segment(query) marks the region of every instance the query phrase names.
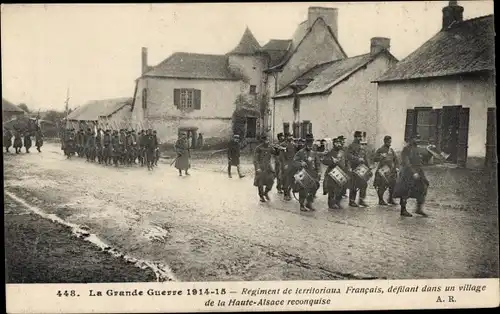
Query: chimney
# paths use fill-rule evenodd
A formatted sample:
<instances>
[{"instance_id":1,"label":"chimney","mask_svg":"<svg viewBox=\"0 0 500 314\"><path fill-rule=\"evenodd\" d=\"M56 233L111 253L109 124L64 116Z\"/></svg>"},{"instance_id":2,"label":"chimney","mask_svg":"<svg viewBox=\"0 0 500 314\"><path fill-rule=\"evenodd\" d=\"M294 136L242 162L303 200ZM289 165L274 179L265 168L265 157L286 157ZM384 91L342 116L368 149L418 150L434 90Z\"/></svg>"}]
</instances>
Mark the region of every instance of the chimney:
<instances>
[{"instance_id":1,"label":"chimney","mask_svg":"<svg viewBox=\"0 0 500 314\"><path fill-rule=\"evenodd\" d=\"M144 47L142 47L141 67L141 74L144 75L148 70L149 69L148 64L148 48Z\"/></svg>"},{"instance_id":2,"label":"chimney","mask_svg":"<svg viewBox=\"0 0 500 314\"><path fill-rule=\"evenodd\" d=\"M331 29L336 38L338 39L338 8L318 7L308 7L308 27L310 28L317 19L321 17Z\"/></svg>"},{"instance_id":3,"label":"chimney","mask_svg":"<svg viewBox=\"0 0 500 314\"><path fill-rule=\"evenodd\" d=\"M448 28L454 23L463 21L463 13L464 9L463 7L458 5L458 1L449 1L449 2L448 6L444 7L442 10L443 15L442 18L442 30L444 30Z\"/></svg>"},{"instance_id":4,"label":"chimney","mask_svg":"<svg viewBox=\"0 0 500 314\"><path fill-rule=\"evenodd\" d=\"M385 50L389 51L390 49L390 40L389 38L381 37L373 37L375 38L371 38L370 53L372 55L374 55L378 53L383 50Z\"/></svg>"}]
</instances>

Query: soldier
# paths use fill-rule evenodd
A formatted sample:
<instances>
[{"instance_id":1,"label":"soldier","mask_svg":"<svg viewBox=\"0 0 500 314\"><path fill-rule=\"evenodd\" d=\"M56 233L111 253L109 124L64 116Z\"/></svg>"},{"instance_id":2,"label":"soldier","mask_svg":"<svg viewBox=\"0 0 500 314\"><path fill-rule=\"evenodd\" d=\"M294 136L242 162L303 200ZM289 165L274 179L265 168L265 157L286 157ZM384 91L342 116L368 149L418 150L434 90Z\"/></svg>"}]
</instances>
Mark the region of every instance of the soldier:
<instances>
[{"instance_id":1,"label":"soldier","mask_svg":"<svg viewBox=\"0 0 500 314\"><path fill-rule=\"evenodd\" d=\"M67 157L67 159L69 159L74 155L76 151L75 134L74 129L70 129L69 131L68 129L68 134L66 138L65 144L65 148L64 152Z\"/></svg>"},{"instance_id":2,"label":"soldier","mask_svg":"<svg viewBox=\"0 0 500 314\"><path fill-rule=\"evenodd\" d=\"M78 156L81 157L83 156L84 152L85 135L82 128L76 133L75 139L75 143Z\"/></svg>"},{"instance_id":3,"label":"soldier","mask_svg":"<svg viewBox=\"0 0 500 314\"><path fill-rule=\"evenodd\" d=\"M379 201L379 205L387 206L388 204L395 205L393 198L394 187L396 181L398 168L399 166L398 159L394 151L391 147L392 140L390 136L384 136L384 145L376 151L374 161L379 163L375 173L374 186L377 191ZM389 198L388 203L385 202L383 196L387 189L389 189Z\"/></svg>"},{"instance_id":4,"label":"soldier","mask_svg":"<svg viewBox=\"0 0 500 314\"><path fill-rule=\"evenodd\" d=\"M320 186L320 162L318 156L312 149L314 139L312 134L307 134L305 141L305 147L298 151L294 157L294 161L297 167L305 170L305 175L312 181L303 185L299 183L295 186L299 193L299 202L301 211L316 210L313 206L314 198L316 192Z\"/></svg>"},{"instance_id":5,"label":"soldier","mask_svg":"<svg viewBox=\"0 0 500 314\"><path fill-rule=\"evenodd\" d=\"M411 198L415 198L417 202L417 208L415 213L426 217L428 216L422 209L426 197L429 184L422 167L422 159L418 151L417 141L420 135L416 134L410 138L407 145L403 149L401 154L402 166L400 177L395 185L393 197L400 198L401 212L401 216L411 217L412 216L406 209L407 199Z\"/></svg>"},{"instance_id":6,"label":"soldier","mask_svg":"<svg viewBox=\"0 0 500 314\"><path fill-rule=\"evenodd\" d=\"M26 152L26 153L30 153L29 150L31 148L32 144L31 133L29 131L25 131L23 141L24 141L24 145Z\"/></svg>"},{"instance_id":7,"label":"soldier","mask_svg":"<svg viewBox=\"0 0 500 314\"><path fill-rule=\"evenodd\" d=\"M155 140L153 135L151 129L149 129L146 134L145 143L144 142L145 150L145 157L148 169L148 170L152 170L153 168L154 163L155 145Z\"/></svg>"},{"instance_id":8,"label":"soldier","mask_svg":"<svg viewBox=\"0 0 500 314\"><path fill-rule=\"evenodd\" d=\"M324 177L323 186L323 195L328 195L328 205L329 209L341 209L340 201L345 193L347 183L342 185L341 182L337 182L328 174L337 167L343 172L347 175L349 173L348 168L347 161L345 157L345 153L342 147L342 140L339 138L335 138L333 141L333 146L331 150L326 154L322 160L322 163L327 166Z\"/></svg>"},{"instance_id":9,"label":"soldier","mask_svg":"<svg viewBox=\"0 0 500 314\"><path fill-rule=\"evenodd\" d=\"M97 129L96 140L96 153L97 159L99 164L102 164L103 160L103 154L102 156L103 148L103 138L102 129L100 128Z\"/></svg>"},{"instance_id":10,"label":"soldier","mask_svg":"<svg viewBox=\"0 0 500 314\"><path fill-rule=\"evenodd\" d=\"M141 166L144 166L145 162L145 150L146 138L146 134L144 130L141 130L139 133L139 153L138 151L139 160L141 164Z\"/></svg>"},{"instance_id":11,"label":"soldier","mask_svg":"<svg viewBox=\"0 0 500 314\"><path fill-rule=\"evenodd\" d=\"M352 172L351 175L351 183L349 189L349 206L354 207L358 207L361 206L366 207L368 206L365 202L367 187L367 181L364 179L359 177L354 171L358 166L363 165L369 167L368 162L366 158L366 153L361 144L362 137L362 133L359 131L355 131L354 135L354 139L352 143L348 146L347 151L347 158L349 166ZM356 197L359 189L359 206L356 202Z\"/></svg>"},{"instance_id":12,"label":"soldier","mask_svg":"<svg viewBox=\"0 0 500 314\"><path fill-rule=\"evenodd\" d=\"M157 131L155 130L153 130L153 138L155 151L154 154L154 166L158 166L158 162L160 157L160 152L159 147L160 143L157 135Z\"/></svg>"},{"instance_id":13,"label":"soldier","mask_svg":"<svg viewBox=\"0 0 500 314\"><path fill-rule=\"evenodd\" d=\"M89 129L89 133L87 139L87 161L91 162L95 162L95 158L96 142L96 138L93 130Z\"/></svg>"},{"instance_id":14,"label":"soldier","mask_svg":"<svg viewBox=\"0 0 500 314\"><path fill-rule=\"evenodd\" d=\"M291 190L294 179L293 175L294 175L297 169L296 168L293 160L295 155L297 151L296 146L293 141L293 138L291 134L287 133L285 136L284 150L280 151L280 156L279 154L282 175L283 184L284 200L289 201L291 200Z\"/></svg>"},{"instance_id":15,"label":"soldier","mask_svg":"<svg viewBox=\"0 0 500 314\"><path fill-rule=\"evenodd\" d=\"M14 143L13 147L15 148L16 152L16 154L19 154L23 145L22 140L22 136L20 131L16 130L15 129L14 138Z\"/></svg>"},{"instance_id":16,"label":"soldier","mask_svg":"<svg viewBox=\"0 0 500 314\"><path fill-rule=\"evenodd\" d=\"M241 174L240 161L240 151L241 153L240 137L238 134L234 134L233 139L229 142L228 147L228 178L232 178L231 170L232 166L236 166L239 177L239 178L243 178L245 176Z\"/></svg>"},{"instance_id":17,"label":"soldier","mask_svg":"<svg viewBox=\"0 0 500 314\"><path fill-rule=\"evenodd\" d=\"M131 163L135 165L135 161L138 156L138 146L137 141L138 143L138 137L135 130L133 129L132 128L131 135L132 140L131 157Z\"/></svg>"},{"instance_id":18,"label":"soldier","mask_svg":"<svg viewBox=\"0 0 500 314\"><path fill-rule=\"evenodd\" d=\"M112 154L113 158L113 162L115 166L118 166L118 164L120 156L120 148L119 135L117 130L114 130L111 138Z\"/></svg>"},{"instance_id":19,"label":"soldier","mask_svg":"<svg viewBox=\"0 0 500 314\"><path fill-rule=\"evenodd\" d=\"M40 152L41 152L41 149L40 149L43 145L43 135L42 131L40 127L38 127L35 134L35 146L37 147L37 151Z\"/></svg>"},{"instance_id":20,"label":"soldier","mask_svg":"<svg viewBox=\"0 0 500 314\"><path fill-rule=\"evenodd\" d=\"M107 128L103 136L103 161L105 165L107 165L111 162L112 154L112 144L111 146L112 138L111 131L108 129Z\"/></svg>"},{"instance_id":21,"label":"soldier","mask_svg":"<svg viewBox=\"0 0 500 314\"><path fill-rule=\"evenodd\" d=\"M133 140L132 136L131 131L126 131L125 144L124 146L125 150L125 162L127 165L131 165L132 164Z\"/></svg>"},{"instance_id":22,"label":"soldier","mask_svg":"<svg viewBox=\"0 0 500 314\"><path fill-rule=\"evenodd\" d=\"M301 138L300 137L297 141L297 151L301 150L305 147L306 143L305 139Z\"/></svg>"},{"instance_id":23,"label":"soldier","mask_svg":"<svg viewBox=\"0 0 500 314\"><path fill-rule=\"evenodd\" d=\"M189 175L188 170L190 167L190 154L189 145L187 141L187 137L186 133L183 132L179 134L179 138L176 142L175 144L175 148L177 155L176 161L175 162L175 166L178 170L179 172L179 176L182 176L182 170L184 170L186 175Z\"/></svg>"},{"instance_id":24,"label":"soldier","mask_svg":"<svg viewBox=\"0 0 500 314\"><path fill-rule=\"evenodd\" d=\"M258 194L261 202L271 201L268 194L271 190L274 183L275 171L272 167L271 160L272 156L276 151L269 145L269 141L266 135L261 135L261 143L255 148L254 157L253 161L255 170L254 186L258 188Z\"/></svg>"},{"instance_id":25,"label":"soldier","mask_svg":"<svg viewBox=\"0 0 500 314\"><path fill-rule=\"evenodd\" d=\"M279 158L275 158L275 166L274 168L276 172L276 177L277 191L279 194L283 194L282 177L282 167L280 163L280 159ZM278 149L274 154L279 156L280 150L280 148L284 146L284 140L285 142L284 134L282 133L277 134L278 144L277 150Z\"/></svg>"},{"instance_id":26,"label":"soldier","mask_svg":"<svg viewBox=\"0 0 500 314\"><path fill-rule=\"evenodd\" d=\"M8 129L4 127L3 130L3 136L4 146L6 150L4 151L7 153L9 153L9 149L11 145L12 147L12 139L13 135L11 131Z\"/></svg>"}]
</instances>

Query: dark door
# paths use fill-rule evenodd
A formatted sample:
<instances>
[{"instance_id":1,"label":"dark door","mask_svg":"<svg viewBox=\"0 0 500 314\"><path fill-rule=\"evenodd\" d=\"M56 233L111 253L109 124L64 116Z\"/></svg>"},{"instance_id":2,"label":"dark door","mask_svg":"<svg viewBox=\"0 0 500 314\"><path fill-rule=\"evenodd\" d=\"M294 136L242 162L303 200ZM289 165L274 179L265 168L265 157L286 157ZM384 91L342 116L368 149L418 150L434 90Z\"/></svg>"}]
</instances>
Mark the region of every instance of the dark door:
<instances>
[{"instance_id":1,"label":"dark door","mask_svg":"<svg viewBox=\"0 0 500 314\"><path fill-rule=\"evenodd\" d=\"M497 163L497 153L496 149L497 145L496 128L496 108L488 108L487 115L487 125L486 132L487 130L486 139L486 146L485 167L495 167Z\"/></svg>"},{"instance_id":2,"label":"dark door","mask_svg":"<svg viewBox=\"0 0 500 314\"><path fill-rule=\"evenodd\" d=\"M407 110L406 119L405 129L404 140L406 142L408 142L409 139L413 134L415 130L415 119L416 121L415 110L413 109L409 109Z\"/></svg>"},{"instance_id":3,"label":"dark door","mask_svg":"<svg viewBox=\"0 0 500 314\"><path fill-rule=\"evenodd\" d=\"M458 121L457 144L457 155L456 162L459 167L466 167L468 152L468 140L469 126L470 108L459 108L458 117Z\"/></svg>"},{"instance_id":4,"label":"dark door","mask_svg":"<svg viewBox=\"0 0 500 314\"><path fill-rule=\"evenodd\" d=\"M441 113L442 130L441 128L441 150L449 155L447 161L454 163L458 162L459 129L460 112L462 108L461 106L443 106ZM468 120L467 122L467 130L468 128Z\"/></svg>"}]
</instances>

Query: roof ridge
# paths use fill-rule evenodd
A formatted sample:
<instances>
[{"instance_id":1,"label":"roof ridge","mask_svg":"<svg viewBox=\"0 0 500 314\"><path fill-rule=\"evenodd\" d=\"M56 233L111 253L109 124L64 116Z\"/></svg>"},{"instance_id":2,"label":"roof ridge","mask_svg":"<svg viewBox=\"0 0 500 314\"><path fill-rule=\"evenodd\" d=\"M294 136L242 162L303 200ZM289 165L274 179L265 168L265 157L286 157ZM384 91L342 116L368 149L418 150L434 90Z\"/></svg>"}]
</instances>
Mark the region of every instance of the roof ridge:
<instances>
[{"instance_id":1,"label":"roof ridge","mask_svg":"<svg viewBox=\"0 0 500 314\"><path fill-rule=\"evenodd\" d=\"M206 53L190 52L173 52L172 55L177 54L186 54L195 55L212 56L218 56L223 57L227 55L223 54L218 54Z\"/></svg>"}]
</instances>

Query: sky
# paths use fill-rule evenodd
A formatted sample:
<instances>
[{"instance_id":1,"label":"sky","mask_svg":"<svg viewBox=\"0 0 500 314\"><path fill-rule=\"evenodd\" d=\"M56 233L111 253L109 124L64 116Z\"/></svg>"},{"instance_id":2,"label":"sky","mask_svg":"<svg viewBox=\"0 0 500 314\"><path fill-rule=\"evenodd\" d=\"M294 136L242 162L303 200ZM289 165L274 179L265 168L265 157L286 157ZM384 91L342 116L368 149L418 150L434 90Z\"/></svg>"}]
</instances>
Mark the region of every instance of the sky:
<instances>
[{"instance_id":1,"label":"sky","mask_svg":"<svg viewBox=\"0 0 500 314\"><path fill-rule=\"evenodd\" d=\"M349 57L369 52L371 37L387 37L391 39L391 52L399 59L403 59L441 29L442 9L448 1L419 1L395 2L246 3L191 4L91 4L27 5L13 4L1 5L2 97L16 104L26 103L30 109L48 109L63 110L68 88L70 97L69 104L73 108L91 100L133 96L136 78L141 74L141 47L148 47L148 65L156 65L174 52L181 51L214 54L224 54L236 47L247 25L262 46L270 39L290 39L298 24L307 19L307 8L311 6L338 7L338 22L339 40ZM464 8L464 20L493 13L493 1L458 1Z\"/></svg>"}]
</instances>

